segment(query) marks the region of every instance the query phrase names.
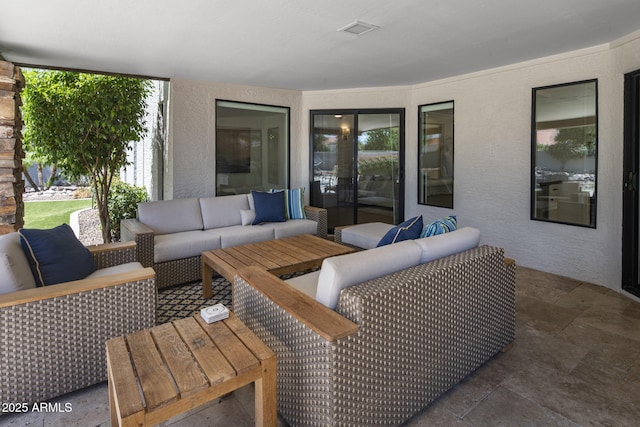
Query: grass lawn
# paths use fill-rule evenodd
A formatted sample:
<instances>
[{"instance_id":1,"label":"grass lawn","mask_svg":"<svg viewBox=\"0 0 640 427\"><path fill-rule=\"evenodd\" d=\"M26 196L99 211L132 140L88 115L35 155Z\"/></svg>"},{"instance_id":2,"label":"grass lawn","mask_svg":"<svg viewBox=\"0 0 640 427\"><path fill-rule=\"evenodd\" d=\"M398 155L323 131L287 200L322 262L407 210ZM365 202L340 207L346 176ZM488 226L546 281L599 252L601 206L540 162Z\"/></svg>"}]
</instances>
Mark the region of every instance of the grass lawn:
<instances>
[{"instance_id":1,"label":"grass lawn","mask_svg":"<svg viewBox=\"0 0 640 427\"><path fill-rule=\"evenodd\" d=\"M69 224L70 220L70 214L75 211L82 209L91 207L92 199L78 199L74 200L48 201L31 201L25 202L24 228L49 229L65 223Z\"/></svg>"}]
</instances>

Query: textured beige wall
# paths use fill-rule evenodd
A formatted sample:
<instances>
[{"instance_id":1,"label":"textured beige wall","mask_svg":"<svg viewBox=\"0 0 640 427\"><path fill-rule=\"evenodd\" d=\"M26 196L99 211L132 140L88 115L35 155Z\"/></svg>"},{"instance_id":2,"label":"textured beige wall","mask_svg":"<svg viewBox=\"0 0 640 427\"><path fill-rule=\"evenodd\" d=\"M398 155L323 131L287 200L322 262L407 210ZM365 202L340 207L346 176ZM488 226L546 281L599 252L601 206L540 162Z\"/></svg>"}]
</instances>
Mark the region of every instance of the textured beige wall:
<instances>
[{"instance_id":1,"label":"textured beige wall","mask_svg":"<svg viewBox=\"0 0 640 427\"><path fill-rule=\"evenodd\" d=\"M504 247L508 256L516 259L518 264L615 288L620 288L621 199L619 190L621 173L622 145L615 119L621 111L611 114L622 100L622 92L616 83L611 51L605 45L586 50L424 85L414 88L411 109L416 109L418 104L455 99L455 209L449 210L416 205L414 196L408 199L407 212L419 212L429 219L452 213L457 214L460 224L478 227L482 232L482 243ZM531 120L532 88L598 78L599 104L599 144L597 229L592 229L530 220ZM407 186L409 194L416 193L416 179L411 179ZM417 149L412 139L412 149Z\"/></svg>"},{"instance_id":2,"label":"textured beige wall","mask_svg":"<svg viewBox=\"0 0 640 427\"><path fill-rule=\"evenodd\" d=\"M291 187L303 185L299 178L304 168L306 174L307 161L302 159L301 146L300 142L304 137L300 135L301 109L301 92L296 91L222 84L210 82L173 79L171 83L171 122L169 132L169 164L165 179L168 183L165 192L165 199L192 197L210 197L215 195L215 103L217 99L289 107L291 126L290 134L291 142Z\"/></svg>"},{"instance_id":3,"label":"textured beige wall","mask_svg":"<svg viewBox=\"0 0 640 427\"><path fill-rule=\"evenodd\" d=\"M625 73L640 68L640 32L610 44L443 80L412 86L301 92L180 80L172 80L172 117L170 134L172 147L172 197L209 196L214 194L214 115L216 98L291 107L291 186L306 186L308 182L309 142L309 111L317 109L362 108L406 108L406 170L405 217L422 214L427 221L444 215L457 214L461 226L470 225L482 229L482 243L504 247L508 256L516 259L520 265L567 276L620 290L621 266L623 80ZM530 220L530 141L532 88L598 78L599 102L599 140L597 230ZM417 109L420 104L455 100L455 208L451 210L417 205Z\"/></svg>"}]
</instances>

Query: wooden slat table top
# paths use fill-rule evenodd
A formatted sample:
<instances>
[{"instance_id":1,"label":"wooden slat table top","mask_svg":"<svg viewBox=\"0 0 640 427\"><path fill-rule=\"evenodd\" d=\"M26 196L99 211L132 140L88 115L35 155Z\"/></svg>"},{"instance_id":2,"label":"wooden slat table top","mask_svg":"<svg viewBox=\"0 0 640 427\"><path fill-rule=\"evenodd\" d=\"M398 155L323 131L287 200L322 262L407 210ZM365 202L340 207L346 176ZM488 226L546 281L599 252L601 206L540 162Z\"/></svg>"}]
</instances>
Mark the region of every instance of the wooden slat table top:
<instances>
[{"instance_id":1,"label":"wooden slat table top","mask_svg":"<svg viewBox=\"0 0 640 427\"><path fill-rule=\"evenodd\" d=\"M275 354L231 312L228 319L208 324L198 315L168 323L109 340L106 344L110 387L121 420L131 419L134 424L144 420L164 419L207 401L247 383L259 380L263 374L263 364L274 366ZM214 387L219 393L210 393ZM229 386L223 387L228 382Z\"/></svg>"},{"instance_id":2,"label":"wooden slat table top","mask_svg":"<svg viewBox=\"0 0 640 427\"><path fill-rule=\"evenodd\" d=\"M203 329L199 327L197 320L193 317L190 317L174 321L174 326L183 338L198 363L207 377L210 384L214 385L234 377L236 373L234 369L231 365L223 356L218 348Z\"/></svg>"},{"instance_id":3,"label":"wooden slat table top","mask_svg":"<svg viewBox=\"0 0 640 427\"><path fill-rule=\"evenodd\" d=\"M128 349L124 337L117 337L108 341L107 346L107 357L110 375L118 386L117 392L121 403L119 408L121 413L121 418L127 418L144 410L144 404L139 392L133 367L130 362Z\"/></svg>"},{"instance_id":4,"label":"wooden slat table top","mask_svg":"<svg viewBox=\"0 0 640 427\"><path fill-rule=\"evenodd\" d=\"M209 251L203 252L202 261L230 281L232 281L234 272L241 268L249 266L258 266L274 273L293 272L319 266L324 258L354 252L353 248L335 243L317 236L307 234L280 239L271 240Z\"/></svg>"}]
</instances>

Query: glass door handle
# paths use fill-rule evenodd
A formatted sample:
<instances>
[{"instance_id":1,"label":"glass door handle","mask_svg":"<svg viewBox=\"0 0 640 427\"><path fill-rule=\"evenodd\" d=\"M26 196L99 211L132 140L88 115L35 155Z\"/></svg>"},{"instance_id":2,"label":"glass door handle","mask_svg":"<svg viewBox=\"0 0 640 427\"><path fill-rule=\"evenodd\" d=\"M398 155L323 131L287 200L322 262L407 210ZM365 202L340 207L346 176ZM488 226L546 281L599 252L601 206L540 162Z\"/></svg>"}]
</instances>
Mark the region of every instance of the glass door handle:
<instances>
[{"instance_id":1,"label":"glass door handle","mask_svg":"<svg viewBox=\"0 0 640 427\"><path fill-rule=\"evenodd\" d=\"M632 171L630 171L624 184L624 188L627 190L633 191L637 191L637 174Z\"/></svg>"}]
</instances>

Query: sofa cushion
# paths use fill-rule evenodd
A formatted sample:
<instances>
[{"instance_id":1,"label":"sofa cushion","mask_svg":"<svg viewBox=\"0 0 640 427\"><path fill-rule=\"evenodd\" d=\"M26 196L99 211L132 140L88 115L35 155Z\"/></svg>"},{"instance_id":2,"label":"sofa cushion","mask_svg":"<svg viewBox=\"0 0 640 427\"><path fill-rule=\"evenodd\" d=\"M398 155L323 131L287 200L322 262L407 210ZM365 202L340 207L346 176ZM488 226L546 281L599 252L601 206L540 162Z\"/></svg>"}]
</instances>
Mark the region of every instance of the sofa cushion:
<instances>
[{"instance_id":1,"label":"sofa cushion","mask_svg":"<svg viewBox=\"0 0 640 427\"><path fill-rule=\"evenodd\" d=\"M102 277L115 274L119 274L137 270L143 268L142 264L138 262L131 262L129 263L121 264L97 270L85 278L91 278Z\"/></svg>"},{"instance_id":2,"label":"sofa cushion","mask_svg":"<svg viewBox=\"0 0 640 427\"><path fill-rule=\"evenodd\" d=\"M255 225L267 222L282 222L286 221L286 215L284 201L284 192L276 192L272 193L251 191L256 214L253 223Z\"/></svg>"},{"instance_id":3,"label":"sofa cushion","mask_svg":"<svg viewBox=\"0 0 640 427\"><path fill-rule=\"evenodd\" d=\"M422 249L422 254L420 262L423 263L464 251L478 246L480 238L480 231L472 227L464 227L451 232L425 238L421 238L414 240Z\"/></svg>"},{"instance_id":4,"label":"sofa cushion","mask_svg":"<svg viewBox=\"0 0 640 427\"><path fill-rule=\"evenodd\" d=\"M82 279L96 270L96 265L90 252L77 238L68 224L63 224L52 229L41 230L37 229L23 229L19 231L21 238L21 244L30 266L32 274L37 286L44 286Z\"/></svg>"},{"instance_id":5,"label":"sofa cushion","mask_svg":"<svg viewBox=\"0 0 640 427\"><path fill-rule=\"evenodd\" d=\"M437 220L425 226L420 235L420 237L424 238L446 233L453 231L457 229L457 220L456 216L452 215Z\"/></svg>"},{"instance_id":6,"label":"sofa cushion","mask_svg":"<svg viewBox=\"0 0 640 427\"><path fill-rule=\"evenodd\" d=\"M330 308L335 310L341 289L360 283L405 269L419 264L422 253L421 247L412 240L409 240L392 245L388 245L363 251L328 258L323 261L318 280L316 300Z\"/></svg>"},{"instance_id":7,"label":"sofa cushion","mask_svg":"<svg viewBox=\"0 0 640 427\"><path fill-rule=\"evenodd\" d=\"M240 210L249 210L249 202L246 194L234 195L205 198L200 198L200 206L202 214L203 226L205 230L242 224Z\"/></svg>"},{"instance_id":8,"label":"sofa cushion","mask_svg":"<svg viewBox=\"0 0 640 427\"><path fill-rule=\"evenodd\" d=\"M242 226L242 225L226 227L213 230L208 230L207 233L218 235L220 239L220 244L222 248L257 242L274 239L274 231L267 223L262 225Z\"/></svg>"},{"instance_id":9,"label":"sofa cushion","mask_svg":"<svg viewBox=\"0 0 640 427\"><path fill-rule=\"evenodd\" d=\"M308 219L300 219L296 220L290 220L283 222L264 224L266 226L270 226L274 231L274 239L279 239L292 236L304 234L311 234L316 235L318 230L318 223Z\"/></svg>"},{"instance_id":10,"label":"sofa cushion","mask_svg":"<svg viewBox=\"0 0 640 427\"><path fill-rule=\"evenodd\" d=\"M154 234L158 235L176 233L184 231L203 230L203 225L200 204L198 198L188 198L184 199L179 199L148 202L138 204L138 220L154 230Z\"/></svg>"},{"instance_id":11,"label":"sofa cushion","mask_svg":"<svg viewBox=\"0 0 640 427\"><path fill-rule=\"evenodd\" d=\"M309 296L314 299L316 298L318 280L320 273L320 269L309 273L304 274L285 280L285 282Z\"/></svg>"},{"instance_id":12,"label":"sofa cushion","mask_svg":"<svg viewBox=\"0 0 640 427\"><path fill-rule=\"evenodd\" d=\"M392 224L377 222L372 222L342 228L341 238L342 243L366 249L370 249L376 247L379 242L386 233L395 226Z\"/></svg>"},{"instance_id":13,"label":"sofa cushion","mask_svg":"<svg viewBox=\"0 0 640 427\"><path fill-rule=\"evenodd\" d=\"M20 234L17 232L13 232L0 236L0 279L0 294L7 293L32 288L36 286L27 258L22 248L20 241Z\"/></svg>"},{"instance_id":14,"label":"sofa cushion","mask_svg":"<svg viewBox=\"0 0 640 427\"><path fill-rule=\"evenodd\" d=\"M420 215L403 222L389 230L378 243L377 246L382 246L395 243L406 240L411 240L420 237L420 233L422 232L423 225L422 216Z\"/></svg>"},{"instance_id":15,"label":"sofa cushion","mask_svg":"<svg viewBox=\"0 0 640 427\"><path fill-rule=\"evenodd\" d=\"M192 257L201 255L202 251L217 249L221 247L220 237L221 236L200 230L196 230L155 236L154 243L154 262L157 263Z\"/></svg>"}]
</instances>

